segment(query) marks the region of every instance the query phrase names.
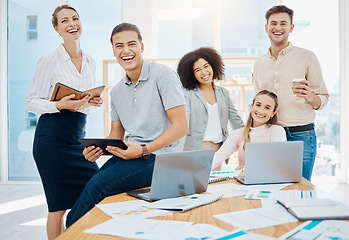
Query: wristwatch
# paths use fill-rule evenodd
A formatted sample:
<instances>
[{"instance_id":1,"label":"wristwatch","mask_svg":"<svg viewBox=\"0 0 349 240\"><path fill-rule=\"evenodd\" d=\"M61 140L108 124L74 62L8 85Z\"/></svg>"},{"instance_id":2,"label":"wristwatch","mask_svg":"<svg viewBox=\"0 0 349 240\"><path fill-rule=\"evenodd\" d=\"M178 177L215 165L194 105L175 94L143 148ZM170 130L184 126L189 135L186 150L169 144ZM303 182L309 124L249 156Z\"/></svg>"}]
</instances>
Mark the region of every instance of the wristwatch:
<instances>
[{"instance_id":1,"label":"wristwatch","mask_svg":"<svg viewBox=\"0 0 349 240\"><path fill-rule=\"evenodd\" d=\"M146 159L148 159L150 155L150 154L147 148L146 144L141 144L142 149L143 153L142 151L142 157Z\"/></svg>"}]
</instances>

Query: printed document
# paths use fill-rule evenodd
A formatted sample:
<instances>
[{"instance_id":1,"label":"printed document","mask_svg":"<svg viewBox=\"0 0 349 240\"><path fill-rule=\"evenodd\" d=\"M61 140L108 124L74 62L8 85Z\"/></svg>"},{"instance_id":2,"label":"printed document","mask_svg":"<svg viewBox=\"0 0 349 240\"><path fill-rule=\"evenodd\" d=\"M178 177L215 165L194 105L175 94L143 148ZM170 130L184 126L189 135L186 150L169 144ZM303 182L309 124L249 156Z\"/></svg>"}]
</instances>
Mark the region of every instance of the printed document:
<instances>
[{"instance_id":1,"label":"printed document","mask_svg":"<svg viewBox=\"0 0 349 240\"><path fill-rule=\"evenodd\" d=\"M262 208L252 209L241 211L232 212L215 215L213 216L227 223L242 229L245 230L267 227L292 222L297 222L298 220L289 213L283 207L279 205L275 205L274 207Z\"/></svg>"},{"instance_id":2,"label":"printed document","mask_svg":"<svg viewBox=\"0 0 349 240\"><path fill-rule=\"evenodd\" d=\"M116 219L140 218L147 218L159 216L164 215L172 214L171 212L164 210L152 209L146 206L148 203L145 201L141 200L137 200L135 201L117 202L113 203L103 204L98 204L96 205L97 207L108 215Z\"/></svg>"},{"instance_id":3,"label":"printed document","mask_svg":"<svg viewBox=\"0 0 349 240\"><path fill-rule=\"evenodd\" d=\"M85 233L96 234L100 234L116 236L127 238L140 239L161 239L165 240L170 239L184 231L194 223L192 222L176 221L149 219L138 219L120 220L112 219L107 221L89 229L85 231Z\"/></svg>"},{"instance_id":4,"label":"printed document","mask_svg":"<svg viewBox=\"0 0 349 240\"><path fill-rule=\"evenodd\" d=\"M323 221L308 221L300 225L294 229L279 238L279 239L290 240L335 240L333 239L340 240L349 240L349 222L345 221L335 220L325 220Z\"/></svg>"}]
</instances>

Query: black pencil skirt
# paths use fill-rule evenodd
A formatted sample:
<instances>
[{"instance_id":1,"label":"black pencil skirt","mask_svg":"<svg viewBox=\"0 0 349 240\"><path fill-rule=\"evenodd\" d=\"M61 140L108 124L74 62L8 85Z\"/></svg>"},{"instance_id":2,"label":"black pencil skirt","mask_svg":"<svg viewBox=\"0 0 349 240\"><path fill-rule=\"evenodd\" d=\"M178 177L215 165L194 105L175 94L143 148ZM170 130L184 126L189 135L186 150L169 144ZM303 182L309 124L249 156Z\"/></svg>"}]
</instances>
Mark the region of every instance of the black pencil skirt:
<instances>
[{"instance_id":1,"label":"black pencil skirt","mask_svg":"<svg viewBox=\"0 0 349 240\"><path fill-rule=\"evenodd\" d=\"M98 169L98 164L90 162L84 158L82 153L84 146L79 143L78 139L85 137L86 115L78 112L71 112L67 110L63 110L59 113L49 114L44 114L40 116L35 133L33 148L33 154L43 185L49 212L69 209L73 206L86 184Z\"/></svg>"}]
</instances>

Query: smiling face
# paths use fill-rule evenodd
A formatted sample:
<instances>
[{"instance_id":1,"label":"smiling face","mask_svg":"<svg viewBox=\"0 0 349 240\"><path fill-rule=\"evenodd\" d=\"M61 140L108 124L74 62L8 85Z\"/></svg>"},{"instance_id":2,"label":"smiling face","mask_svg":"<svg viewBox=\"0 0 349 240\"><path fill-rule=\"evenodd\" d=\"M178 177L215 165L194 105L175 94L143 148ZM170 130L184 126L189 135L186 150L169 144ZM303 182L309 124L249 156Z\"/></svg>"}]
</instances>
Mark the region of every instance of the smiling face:
<instances>
[{"instance_id":1,"label":"smiling face","mask_svg":"<svg viewBox=\"0 0 349 240\"><path fill-rule=\"evenodd\" d=\"M123 31L117 33L112 36L113 52L118 62L129 76L128 72L139 71L139 75L140 73L143 61L143 57L142 54L144 50L143 43L140 43L139 41L137 32L133 31Z\"/></svg>"},{"instance_id":2,"label":"smiling face","mask_svg":"<svg viewBox=\"0 0 349 240\"><path fill-rule=\"evenodd\" d=\"M71 40L77 40L80 38L82 31L80 19L78 13L71 9L61 9L57 14L57 25L53 27L56 31L56 32L60 34L64 41Z\"/></svg>"},{"instance_id":3,"label":"smiling face","mask_svg":"<svg viewBox=\"0 0 349 240\"><path fill-rule=\"evenodd\" d=\"M200 86L201 85L207 85L212 83L213 77L213 70L211 66L205 59L201 58L199 60L194 63L193 68L194 75L197 80L199 83L199 88Z\"/></svg>"},{"instance_id":4,"label":"smiling face","mask_svg":"<svg viewBox=\"0 0 349 240\"><path fill-rule=\"evenodd\" d=\"M290 16L287 13L283 12L281 13L276 13L269 16L268 23L265 25L265 29L271 41L271 44L276 46L283 45L287 46L289 33L293 31L294 26L291 22Z\"/></svg>"},{"instance_id":5,"label":"smiling face","mask_svg":"<svg viewBox=\"0 0 349 240\"><path fill-rule=\"evenodd\" d=\"M267 123L270 119L272 117L276 114L275 103L274 99L267 95L259 95L261 96L257 96L254 102L251 107L251 114L253 121L252 127L258 127L263 125Z\"/></svg>"}]
</instances>

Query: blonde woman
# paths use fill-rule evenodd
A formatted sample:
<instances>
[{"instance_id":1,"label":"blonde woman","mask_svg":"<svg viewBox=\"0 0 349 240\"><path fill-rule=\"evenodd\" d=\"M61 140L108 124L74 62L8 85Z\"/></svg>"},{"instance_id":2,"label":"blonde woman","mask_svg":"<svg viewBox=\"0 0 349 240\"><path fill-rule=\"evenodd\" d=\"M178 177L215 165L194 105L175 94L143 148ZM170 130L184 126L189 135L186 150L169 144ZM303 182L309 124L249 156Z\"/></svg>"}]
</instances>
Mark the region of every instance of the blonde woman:
<instances>
[{"instance_id":1,"label":"blonde woman","mask_svg":"<svg viewBox=\"0 0 349 240\"><path fill-rule=\"evenodd\" d=\"M221 165L222 162L230 156L233 152L238 151L238 156L239 164L237 169L242 169L245 164L245 144L248 142L270 142L286 141L286 133L282 126L277 125L278 123L277 115L278 101L277 97L274 93L267 90L263 90L256 94L253 100L250 113L245 127L235 130L231 134L220 148L215 154L212 166L213 169Z\"/></svg>"},{"instance_id":2,"label":"blonde woman","mask_svg":"<svg viewBox=\"0 0 349 240\"><path fill-rule=\"evenodd\" d=\"M95 60L80 49L80 37L82 30L79 15L75 9L67 5L63 5L56 8L52 16L53 27L63 40L56 50L41 58L38 63L37 68L30 86L25 104L27 111L37 114L41 114L36 128L33 149L33 154L43 185L48 206L47 231L48 239L54 239L64 230L63 217L67 209L71 208L89 180L99 168L96 163L87 161L82 153L84 147L78 142L78 138L83 138L85 134L86 119L93 106L98 107L103 103L101 98L91 98L87 96L80 100L73 100L74 94L67 96L56 102L51 102L50 98L56 83L60 82L82 91L93 88L95 80Z\"/></svg>"}]
</instances>

